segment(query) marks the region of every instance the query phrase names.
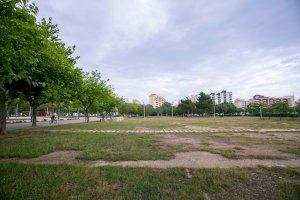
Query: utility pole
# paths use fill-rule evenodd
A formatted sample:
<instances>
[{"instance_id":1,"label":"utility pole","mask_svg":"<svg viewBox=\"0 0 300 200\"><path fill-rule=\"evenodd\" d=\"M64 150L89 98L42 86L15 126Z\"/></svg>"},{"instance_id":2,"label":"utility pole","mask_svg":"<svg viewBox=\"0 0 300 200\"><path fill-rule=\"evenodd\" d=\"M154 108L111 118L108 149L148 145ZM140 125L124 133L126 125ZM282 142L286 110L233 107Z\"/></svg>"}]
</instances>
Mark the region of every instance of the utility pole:
<instances>
[{"instance_id":1,"label":"utility pole","mask_svg":"<svg viewBox=\"0 0 300 200\"><path fill-rule=\"evenodd\" d=\"M172 105L172 119L173 117L173 103Z\"/></svg>"},{"instance_id":2,"label":"utility pole","mask_svg":"<svg viewBox=\"0 0 300 200\"><path fill-rule=\"evenodd\" d=\"M144 120L146 116L145 111L146 110L145 107L145 102L144 105Z\"/></svg>"},{"instance_id":3,"label":"utility pole","mask_svg":"<svg viewBox=\"0 0 300 200\"><path fill-rule=\"evenodd\" d=\"M261 105L259 106L260 110L260 119L262 119L262 110Z\"/></svg>"},{"instance_id":4,"label":"utility pole","mask_svg":"<svg viewBox=\"0 0 300 200\"><path fill-rule=\"evenodd\" d=\"M215 100L214 102L214 119L215 117Z\"/></svg>"}]
</instances>

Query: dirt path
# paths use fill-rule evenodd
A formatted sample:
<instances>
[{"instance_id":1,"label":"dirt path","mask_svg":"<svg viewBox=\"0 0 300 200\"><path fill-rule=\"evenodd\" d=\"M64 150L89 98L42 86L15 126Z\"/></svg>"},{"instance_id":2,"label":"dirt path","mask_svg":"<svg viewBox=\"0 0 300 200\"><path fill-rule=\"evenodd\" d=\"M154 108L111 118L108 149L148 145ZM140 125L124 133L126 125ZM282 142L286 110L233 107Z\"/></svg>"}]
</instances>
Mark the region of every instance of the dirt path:
<instances>
[{"instance_id":1,"label":"dirt path","mask_svg":"<svg viewBox=\"0 0 300 200\"><path fill-rule=\"evenodd\" d=\"M118 161L114 162L106 161L98 160L100 161L85 161L77 160L76 157L82 152L78 151L58 151L37 158L27 159L4 159L0 160L0 163L7 162L16 162L29 164L58 164L62 163L73 164L81 164L92 167L105 166L135 167L163 168L175 168L179 167L190 168L221 168L244 167L255 167L259 166L274 167L276 166L281 167L300 167L300 159L280 160L259 160L255 159L233 160L225 158L219 155L206 152L186 152L176 153L174 159L170 160L157 160L151 161L147 160L135 161Z\"/></svg>"},{"instance_id":2,"label":"dirt path","mask_svg":"<svg viewBox=\"0 0 300 200\"><path fill-rule=\"evenodd\" d=\"M98 161L94 161L90 166L110 166L133 167L139 167L162 168L174 168L178 167L191 168L222 168L243 167L254 167L261 166L272 167L276 166L285 167L289 166L290 167L300 167L300 160L295 159L287 160L257 160L253 159L237 160L231 160L223 157L219 155L206 152L186 152L182 153L175 153L175 159L167 161L163 160L149 161L120 161L116 162Z\"/></svg>"}]
</instances>

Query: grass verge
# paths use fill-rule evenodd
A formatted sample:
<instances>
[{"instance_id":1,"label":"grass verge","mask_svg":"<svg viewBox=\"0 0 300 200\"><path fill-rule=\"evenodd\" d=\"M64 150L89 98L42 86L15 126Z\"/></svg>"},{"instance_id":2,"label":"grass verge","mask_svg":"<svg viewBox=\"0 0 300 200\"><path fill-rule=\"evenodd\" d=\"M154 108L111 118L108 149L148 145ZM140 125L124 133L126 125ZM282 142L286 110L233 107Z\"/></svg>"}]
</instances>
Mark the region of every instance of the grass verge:
<instances>
[{"instance_id":1,"label":"grass verge","mask_svg":"<svg viewBox=\"0 0 300 200\"><path fill-rule=\"evenodd\" d=\"M66 165L33 165L15 164L11 163L9 164L0 164L0 195L1 199L204 199L204 196L214 199L300 199L299 188L300 173L299 169L264 168L252 169L193 169L189 170L190 176L187 176L186 170L178 168L172 169L126 168L107 167L95 168L90 168Z\"/></svg>"}]
</instances>

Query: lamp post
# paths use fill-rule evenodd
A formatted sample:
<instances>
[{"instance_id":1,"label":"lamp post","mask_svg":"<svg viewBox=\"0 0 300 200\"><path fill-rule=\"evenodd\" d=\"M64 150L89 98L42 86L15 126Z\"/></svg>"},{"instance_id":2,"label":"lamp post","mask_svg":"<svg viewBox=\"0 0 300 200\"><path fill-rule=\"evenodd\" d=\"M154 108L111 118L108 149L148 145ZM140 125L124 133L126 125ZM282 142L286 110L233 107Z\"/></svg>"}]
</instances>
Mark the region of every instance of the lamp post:
<instances>
[{"instance_id":1,"label":"lamp post","mask_svg":"<svg viewBox=\"0 0 300 200\"><path fill-rule=\"evenodd\" d=\"M145 111L146 112L145 104L143 100L143 118L145 119L146 115Z\"/></svg>"},{"instance_id":2,"label":"lamp post","mask_svg":"<svg viewBox=\"0 0 300 200\"><path fill-rule=\"evenodd\" d=\"M214 119L215 117L215 99L214 101Z\"/></svg>"},{"instance_id":3,"label":"lamp post","mask_svg":"<svg viewBox=\"0 0 300 200\"><path fill-rule=\"evenodd\" d=\"M260 112L260 119L262 119L262 110L261 105L259 106Z\"/></svg>"}]
</instances>

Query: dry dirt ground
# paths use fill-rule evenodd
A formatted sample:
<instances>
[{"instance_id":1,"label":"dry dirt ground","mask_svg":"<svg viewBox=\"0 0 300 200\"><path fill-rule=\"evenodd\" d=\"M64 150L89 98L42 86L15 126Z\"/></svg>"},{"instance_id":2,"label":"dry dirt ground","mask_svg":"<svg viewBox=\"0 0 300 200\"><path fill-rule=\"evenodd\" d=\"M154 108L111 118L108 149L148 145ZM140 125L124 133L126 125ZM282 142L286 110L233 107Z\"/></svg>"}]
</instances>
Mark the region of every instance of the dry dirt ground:
<instances>
[{"instance_id":1,"label":"dry dirt ground","mask_svg":"<svg viewBox=\"0 0 300 200\"><path fill-rule=\"evenodd\" d=\"M133 167L139 167L162 168L173 168L177 167L192 168L221 168L244 167L255 167L259 166L274 167L274 166L281 167L300 167L300 159L278 160L264 160L252 159L234 160L225 158L219 155L207 152L203 152L199 151L195 152L186 152L176 153L174 159L170 160L141 161L117 161L113 162L107 161L80 161L75 158L82 152L78 151L57 151L37 158L27 159L4 159L0 162L9 162L13 161L22 163L39 164L57 164L61 163L74 164L81 164L93 167L102 166L110 166Z\"/></svg>"},{"instance_id":2,"label":"dry dirt ground","mask_svg":"<svg viewBox=\"0 0 300 200\"><path fill-rule=\"evenodd\" d=\"M21 159L17 158L9 159L2 159L0 162L10 162L12 161L24 163L49 163L56 164L60 163L77 164L81 164L93 167L98 166L110 166L133 167L167 168L181 167L192 168L220 168L243 167L253 167L262 166L271 167L276 166L283 167L287 166L292 167L300 167L300 160L296 155L282 152L278 150L278 146L273 144L274 142L284 142L288 141L300 144L300 133L266 133L262 132L252 133L225 133L218 133L194 134L190 133L174 134L160 134L161 138L160 140L162 145L166 144L180 147L184 146L188 151L175 153L175 158L171 160L159 160L149 161L145 160L135 161L113 161L115 162L101 160L97 161L82 161L75 158L82 153L79 151L58 151L37 158L27 159ZM239 156L243 156L242 159L237 158L233 159L227 158L222 156L222 152L230 151ZM258 160L256 156L260 156ZM276 156L276 158L272 158L272 156Z\"/></svg>"}]
</instances>

